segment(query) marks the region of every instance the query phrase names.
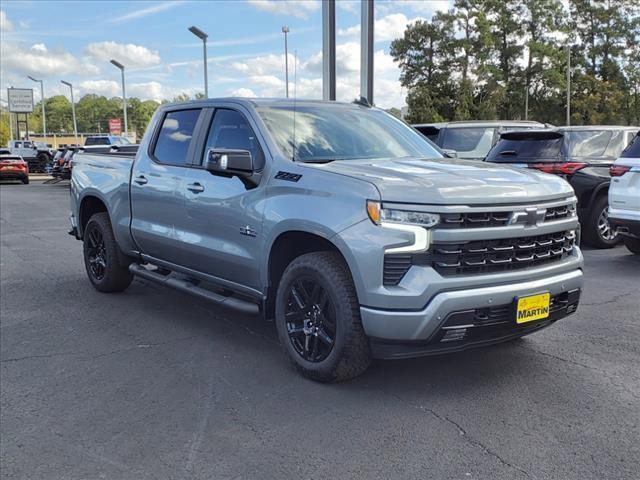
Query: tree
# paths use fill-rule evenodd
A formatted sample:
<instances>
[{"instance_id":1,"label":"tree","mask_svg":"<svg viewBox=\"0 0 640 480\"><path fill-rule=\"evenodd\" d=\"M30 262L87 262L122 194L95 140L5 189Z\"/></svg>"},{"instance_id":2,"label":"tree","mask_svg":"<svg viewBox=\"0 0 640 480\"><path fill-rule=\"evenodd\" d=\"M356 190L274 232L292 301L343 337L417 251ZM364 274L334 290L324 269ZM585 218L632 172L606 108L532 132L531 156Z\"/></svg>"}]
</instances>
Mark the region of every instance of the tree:
<instances>
[{"instance_id":1,"label":"tree","mask_svg":"<svg viewBox=\"0 0 640 480\"><path fill-rule=\"evenodd\" d=\"M421 122L473 119L515 119L524 117L528 92L528 118L563 125L565 117L567 43L571 45L571 79L572 123L640 123L640 3L636 0L572 0L566 8L563 0L455 0L451 11L434 15L431 21L420 21L408 26L402 37L391 43L391 54L401 69L400 82L407 89L408 121Z\"/></svg>"}]
</instances>

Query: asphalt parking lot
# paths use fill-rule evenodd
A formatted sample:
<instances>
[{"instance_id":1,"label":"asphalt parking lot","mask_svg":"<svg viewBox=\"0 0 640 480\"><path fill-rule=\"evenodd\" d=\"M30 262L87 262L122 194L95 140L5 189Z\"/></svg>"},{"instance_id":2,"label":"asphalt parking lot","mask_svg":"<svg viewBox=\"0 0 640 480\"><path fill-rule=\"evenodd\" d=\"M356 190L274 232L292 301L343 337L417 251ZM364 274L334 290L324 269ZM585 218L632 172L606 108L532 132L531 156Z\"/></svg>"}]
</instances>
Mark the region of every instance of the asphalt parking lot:
<instances>
[{"instance_id":1,"label":"asphalt parking lot","mask_svg":"<svg viewBox=\"0 0 640 480\"><path fill-rule=\"evenodd\" d=\"M84 270L80 243L67 234L68 185L8 184L0 185L1 247L0 371L1 477L9 479L245 479L249 478L582 479L637 479L640 471L640 259L621 247L607 251L586 250L586 284L579 312L530 337L500 346L453 355L375 364L364 376L346 384L322 385L303 379L285 363L273 326L254 318L244 318L182 294L137 280L124 294L101 295L90 286Z\"/></svg>"}]
</instances>

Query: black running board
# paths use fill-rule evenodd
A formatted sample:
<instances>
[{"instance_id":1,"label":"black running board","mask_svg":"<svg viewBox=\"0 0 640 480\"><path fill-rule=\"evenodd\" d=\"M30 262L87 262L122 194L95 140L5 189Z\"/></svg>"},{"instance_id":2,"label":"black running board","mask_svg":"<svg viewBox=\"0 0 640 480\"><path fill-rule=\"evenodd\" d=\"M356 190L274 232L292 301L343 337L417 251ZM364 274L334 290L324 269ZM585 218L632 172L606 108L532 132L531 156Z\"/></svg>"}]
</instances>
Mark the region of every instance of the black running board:
<instances>
[{"instance_id":1,"label":"black running board","mask_svg":"<svg viewBox=\"0 0 640 480\"><path fill-rule=\"evenodd\" d=\"M204 299L249 315L254 315L259 313L259 307L256 303L230 296L225 296L203 288L198 286L187 279L178 277L172 274L165 275L149 270L138 264L133 263L129 265L129 271L134 275L158 284L191 294Z\"/></svg>"}]
</instances>

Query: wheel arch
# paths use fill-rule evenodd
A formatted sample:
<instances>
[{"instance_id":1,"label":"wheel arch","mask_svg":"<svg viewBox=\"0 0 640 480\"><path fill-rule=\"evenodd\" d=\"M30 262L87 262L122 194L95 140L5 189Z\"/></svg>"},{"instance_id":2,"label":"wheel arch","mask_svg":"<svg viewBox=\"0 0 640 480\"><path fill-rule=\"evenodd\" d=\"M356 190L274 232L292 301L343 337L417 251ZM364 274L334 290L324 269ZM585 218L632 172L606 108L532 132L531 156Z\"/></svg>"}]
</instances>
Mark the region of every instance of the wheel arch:
<instances>
[{"instance_id":1,"label":"wheel arch","mask_svg":"<svg viewBox=\"0 0 640 480\"><path fill-rule=\"evenodd\" d=\"M275 297L280 279L288 265L296 258L307 253L323 251L337 252L351 273L347 257L332 237L325 236L318 232L312 232L304 230L293 229L279 233L271 244L266 265L266 293L264 311L266 318L273 318L275 311Z\"/></svg>"},{"instance_id":2,"label":"wheel arch","mask_svg":"<svg viewBox=\"0 0 640 480\"><path fill-rule=\"evenodd\" d=\"M78 238L82 239L86 225L93 214L101 212L105 212L110 215L106 202L100 196L90 193L81 198L78 213Z\"/></svg>"}]
</instances>

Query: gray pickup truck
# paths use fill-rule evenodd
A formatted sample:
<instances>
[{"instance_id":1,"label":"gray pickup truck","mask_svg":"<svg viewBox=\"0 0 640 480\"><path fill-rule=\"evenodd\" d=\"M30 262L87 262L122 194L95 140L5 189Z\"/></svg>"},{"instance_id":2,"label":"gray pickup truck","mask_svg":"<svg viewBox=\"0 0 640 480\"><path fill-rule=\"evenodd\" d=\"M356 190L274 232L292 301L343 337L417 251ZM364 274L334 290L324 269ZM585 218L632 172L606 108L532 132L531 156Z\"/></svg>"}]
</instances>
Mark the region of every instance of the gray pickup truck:
<instances>
[{"instance_id":1,"label":"gray pickup truck","mask_svg":"<svg viewBox=\"0 0 640 480\"><path fill-rule=\"evenodd\" d=\"M381 110L357 103L258 99L212 99L159 107L136 153L76 154L71 185L71 233L82 241L88 280L101 292L125 291L135 275L249 314L259 314L273 321L287 357L302 374L317 381L341 381L365 372L373 358L395 359L459 350L513 339L539 330L576 311L581 291L583 259L578 244L579 231L574 193L563 179L536 171L447 159L415 130Z\"/></svg>"}]
</instances>

